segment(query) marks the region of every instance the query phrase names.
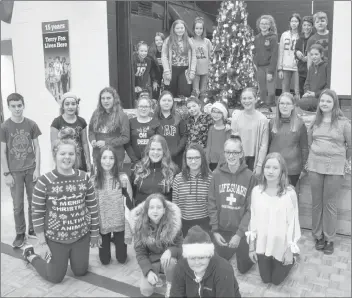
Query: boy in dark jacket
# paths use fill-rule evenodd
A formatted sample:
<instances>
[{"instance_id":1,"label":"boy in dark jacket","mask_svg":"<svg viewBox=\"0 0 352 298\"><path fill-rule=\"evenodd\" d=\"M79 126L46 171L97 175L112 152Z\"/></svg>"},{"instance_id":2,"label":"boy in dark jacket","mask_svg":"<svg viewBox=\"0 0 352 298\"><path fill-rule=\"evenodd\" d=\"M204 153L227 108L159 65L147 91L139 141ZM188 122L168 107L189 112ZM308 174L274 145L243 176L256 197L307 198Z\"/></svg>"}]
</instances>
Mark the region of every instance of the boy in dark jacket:
<instances>
[{"instance_id":1,"label":"boy in dark jacket","mask_svg":"<svg viewBox=\"0 0 352 298\"><path fill-rule=\"evenodd\" d=\"M209 235L197 225L190 229L182 245L183 251L183 257L176 266L171 288L170 297L215 297L219 298L226 297L241 297L238 283L236 279L232 265L227 261L214 252L214 246Z\"/></svg>"},{"instance_id":2,"label":"boy in dark jacket","mask_svg":"<svg viewBox=\"0 0 352 298\"><path fill-rule=\"evenodd\" d=\"M240 136L231 136L231 138L225 142L224 148L225 162L219 165L213 173L213 177L209 189L208 204L210 223L214 238L214 243L218 254L228 260L236 253L237 265L238 269L241 273L245 273L251 268L253 264L249 257L249 247L244 233L247 231L250 218L250 195L256 181L252 173L248 168L245 162L244 153Z\"/></svg>"}]
</instances>

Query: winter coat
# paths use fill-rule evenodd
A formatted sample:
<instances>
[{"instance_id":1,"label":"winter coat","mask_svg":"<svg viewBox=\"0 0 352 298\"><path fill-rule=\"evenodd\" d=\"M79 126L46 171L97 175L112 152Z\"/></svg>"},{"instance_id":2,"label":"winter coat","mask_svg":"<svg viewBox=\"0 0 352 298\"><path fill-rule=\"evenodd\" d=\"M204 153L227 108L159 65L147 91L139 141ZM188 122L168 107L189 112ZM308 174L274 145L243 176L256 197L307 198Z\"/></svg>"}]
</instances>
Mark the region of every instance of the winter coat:
<instances>
[{"instance_id":1,"label":"winter coat","mask_svg":"<svg viewBox=\"0 0 352 298\"><path fill-rule=\"evenodd\" d=\"M166 206L167 210L166 215L167 216L166 220L167 224L160 234L160 239L162 243L162 247L158 247L155 242L155 237L149 233L147 237L142 237L141 241L136 242L134 238L134 246L136 254L136 258L139 265L142 270L144 276L146 276L150 270L153 270L152 263L159 262L162 255L168 248L171 253L171 257L178 259L181 257L183 239L181 227L182 227L181 216L181 212L178 206L171 202L166 201ZM129 221L134 236L142 231L142 223L144 216L144 206L145 202L142 202L130 212ZM160 272L154 272L157 274Z\"/></svg>"},{"instance_id":2,"label":"winter coat","mask_svg":"<svg viewBox=\"0 0 352 298\"><path fill-rule=\"evenodd\" d=\"M184 258L180 260L176 266L171 288L170 297L215 297L219 298L226 297L241 297L239 290L239 286L235 276L234 275L234 271L232 265L226 260L215 253L213 257L211 258L205 273L202 279L199 283L195 281L195 274L188 264L187 259Z\"/></svg>"}]
</instances>

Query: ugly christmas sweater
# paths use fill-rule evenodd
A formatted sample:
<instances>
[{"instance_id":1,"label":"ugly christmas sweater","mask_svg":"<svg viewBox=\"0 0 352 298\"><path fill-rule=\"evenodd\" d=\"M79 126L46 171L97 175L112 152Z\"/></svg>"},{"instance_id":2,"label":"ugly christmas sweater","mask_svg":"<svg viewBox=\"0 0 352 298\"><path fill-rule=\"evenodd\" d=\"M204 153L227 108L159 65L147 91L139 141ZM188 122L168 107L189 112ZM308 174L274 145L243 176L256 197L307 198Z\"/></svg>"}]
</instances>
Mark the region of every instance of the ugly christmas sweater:
<instances>
[{"instance_id":1,"label":"ugly christmas sweater","mask_svg":"<svg viewBox=\"0 0 352 298\"><path fill-rule=\"evenodd\" d=\"M89 180L88 176L85 172L78 170L72 170L72 175L61 175L56 169L43 175L39 178L33 191L32 206L32 213L34 229L37 234L44 232L46 237L53 241L67 244L75 242L84 236L90 231L92 237L97 236L99 231L97 204L93 186Z\"/></svg>"}]
</instances>

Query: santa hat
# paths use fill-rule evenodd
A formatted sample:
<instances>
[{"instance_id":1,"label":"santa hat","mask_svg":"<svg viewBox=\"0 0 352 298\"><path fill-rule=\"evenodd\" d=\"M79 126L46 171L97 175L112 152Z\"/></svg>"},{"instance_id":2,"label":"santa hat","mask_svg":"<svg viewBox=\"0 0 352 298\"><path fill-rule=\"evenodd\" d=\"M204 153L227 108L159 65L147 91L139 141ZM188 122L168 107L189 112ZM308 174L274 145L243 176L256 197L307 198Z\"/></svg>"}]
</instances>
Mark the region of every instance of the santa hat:
<instances>
[{"instance_id":1,"label":"santa hat","mask_svg":"<svg viewBox=\"0 0 352 298\"><path fill-rule=\"evenodd\" d=\"M184 258L201 257L213 257L215 248L208 233L203 230L200 226L197 225L190 228L185 238L182 246L183 252L182 254Z\"/></svg>"},{"instance_id":2,"label":"santa hat","mask_svg":"<svg viewBox=\"0 0 352 298\"><path fill-rule=\"evenodd\" d=\"M228 116L228 112L226 108L223 104L219 102L216 102L212 105L211 110L215 108L217 109L223 114L224 120L227 120Z\"/></svg>"}]
</instances>

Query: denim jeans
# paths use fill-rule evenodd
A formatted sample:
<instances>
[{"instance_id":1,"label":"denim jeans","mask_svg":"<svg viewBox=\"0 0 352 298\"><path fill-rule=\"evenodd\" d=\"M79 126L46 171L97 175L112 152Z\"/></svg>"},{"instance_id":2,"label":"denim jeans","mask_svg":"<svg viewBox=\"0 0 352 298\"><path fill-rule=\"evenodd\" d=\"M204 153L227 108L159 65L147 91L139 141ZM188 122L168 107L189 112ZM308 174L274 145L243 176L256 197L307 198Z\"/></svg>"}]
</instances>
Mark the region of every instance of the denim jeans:
<instances>
[{"instance_id":1,"label":"denim jeans","mask_svg":"<svg viewBox=\"0 0 352 298\"><path fill-rule=\"evenodd\" d=\"M264 103L268 105L272 105L275 104L275 100L276 86L275 87L276 81L276 71L274 72L272 80L270 81L267 80L267 66L258 66L257 68L257 72L256 74L259 87L260 95L260 100L264 102Z\"/></svg>"},{"instance_id":2,"label":"denim jeans","mask_svg":"<svg viewBox=\"0 0 352 298\"><path fill-rule=\"evenodd\" d=\"M309 180L311 185L312 201L312 233L315 239L321 239L323 235L327 241L333 241L336 235L337 217L337 201L340 189L344 179L342 175L326 175L310 171L309 174Z\"/></svg>"},{"instance_id":3,"label":"denim jeans","mask_svg":"<svg viewBox=\"0 0 352 298\"><path fill-rule=\"evenodd\" d=\"M208 75L209 74L205 74L203 75L195 75L195 77L193 81L193 90L196 90L198 94L202 95L207 91Z\"/></svg>"},{"instance_id":4,"label":"denim jeans","mask_svg":"<svg viewBox=\"0 0 352 298\"><path fill-rule=\"evenodd\" d=\"M296 71L283 70L282 90L282 92L290 92L291 81L293 78L294 82L294 92L296 96L300 96L299 85L299 81L298 72Z\"/></svg>"},{"instance_id":5,"label":"denim jeans","mask_svg":"<svg viewBox=\"0 0 352 298\"><path fill-rule=\"evenodd\" d=\"M171 258L171 259L167 268L163 268L160 261L153 263L152 262L153 271L158 277L160 273L165 273L166 279L166 281L171 283L172 282L175 269L177 262L176 258ZM152 295L154 291L154 286L149 283L147 277L142 274L141 280L140 289L142 295L148 297Z\"/></svg>"},{"instance_id":6,"label":"denim jeans","mask_svg":"<svg viewBox=\"0 0 352 298\"><path fill-rule=\"evenodd\" d=\"M14 186L10 188L11 194L13 201L13 205L14 217L16 233L18 234L22 234L26 232L26 224L24 212L24 188L26 188L26 191L28 203L28 223L29 229L33 229L32 217L32 213L31 209L32 205L32 194L35 183L33 180L33 175L35 168L31 168L23 171L11 172L14 180Z\"/></svg>"}]
</instances>

